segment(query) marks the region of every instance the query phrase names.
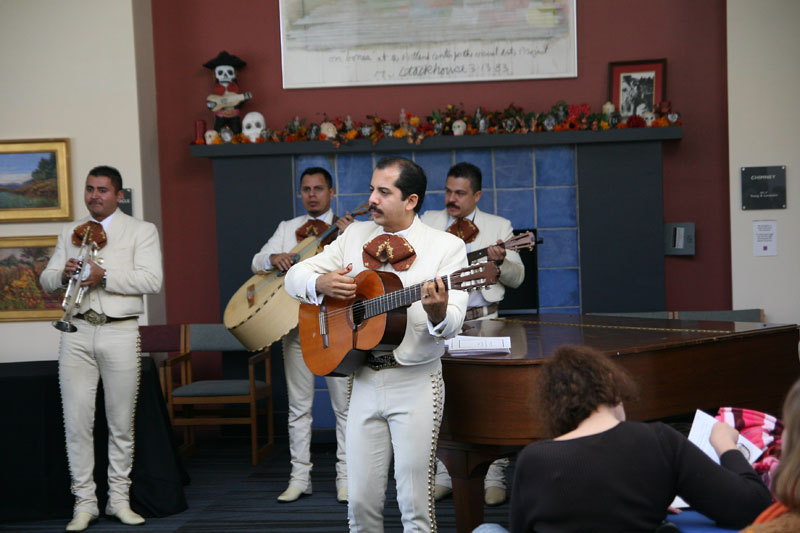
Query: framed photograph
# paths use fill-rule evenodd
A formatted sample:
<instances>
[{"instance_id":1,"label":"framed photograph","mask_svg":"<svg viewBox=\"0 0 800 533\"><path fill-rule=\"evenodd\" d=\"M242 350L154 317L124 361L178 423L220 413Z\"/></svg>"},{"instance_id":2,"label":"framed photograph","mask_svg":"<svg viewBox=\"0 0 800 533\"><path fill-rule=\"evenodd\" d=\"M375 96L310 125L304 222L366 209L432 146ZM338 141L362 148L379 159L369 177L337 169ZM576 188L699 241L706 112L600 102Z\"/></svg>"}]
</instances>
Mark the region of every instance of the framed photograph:
<instances>
[{"instance_id":1,"label":"framed photograph","mask_svg":"<svg viewBox=\"0 0 800 533\"><path fill-rule=\"evenodd\" d=\"M72 220L72 197L69 170L69 139L44 139L42 140L0 141L0 222L21 222Z\"/></svg>"},{"instance_id":2,"label":"framed photograph","mask_svg":"<svg viewBox=\"0 0 800 533\"><path fill-rule=\"evenodd\" d=\"M39 276L46 267L54 251L57 241L57 236L37 236L35 237L0 237L0 321L17 321L52 320L60 318L63 314L61 307L62 291L46 295L39 282Z\"/></svg>"},{"instance_id":3,"label":"framed photograph","mask_svg":"<svg viewBox=\"0 0 800 533\"><path fill-rule=\"evenodd\" d=\"M609 93L608 98L624 118L633 115L640 115L647 111L654 111L658 103L666 99L666 59L617 62L609 63Z\"/></svg>"}]
</instances>

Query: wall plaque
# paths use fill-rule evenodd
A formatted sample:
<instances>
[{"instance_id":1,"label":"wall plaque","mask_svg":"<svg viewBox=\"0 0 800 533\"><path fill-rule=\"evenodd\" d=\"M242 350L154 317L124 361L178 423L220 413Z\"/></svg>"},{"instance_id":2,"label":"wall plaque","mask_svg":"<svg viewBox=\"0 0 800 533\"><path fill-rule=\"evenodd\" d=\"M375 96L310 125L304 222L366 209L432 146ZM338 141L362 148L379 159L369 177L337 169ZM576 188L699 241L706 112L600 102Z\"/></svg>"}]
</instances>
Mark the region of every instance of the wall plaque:
<instances>
[{"instance_id":1,"label":"wall plaque","mask_svg":"<svg viewBox=\"0 0 800 533\"><path fill-rule=\"evenodd\" d=\"M786 195L786 166L768 166L764 167L741 167L742 210L765 209L785 209L787 204Z\"/></svg>"}]
</instances>

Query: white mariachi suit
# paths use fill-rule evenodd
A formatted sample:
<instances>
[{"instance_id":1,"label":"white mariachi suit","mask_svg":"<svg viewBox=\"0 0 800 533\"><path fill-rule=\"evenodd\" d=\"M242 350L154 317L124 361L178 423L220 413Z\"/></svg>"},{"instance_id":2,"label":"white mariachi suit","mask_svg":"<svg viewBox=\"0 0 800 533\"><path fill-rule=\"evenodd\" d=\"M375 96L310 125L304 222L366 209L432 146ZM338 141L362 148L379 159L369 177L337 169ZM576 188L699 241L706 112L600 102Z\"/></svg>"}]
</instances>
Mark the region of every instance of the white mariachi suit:
<instances>
[{"instance_id":1,"label":"white mariachi suit","mask_svg":"<svg viewBox=\"0 0 800 533\"><path fill-rule=\"evenodd\" d=\"M470 295L469 307L502 302L506 286L513 288L520 286L524 280L525 270L518 252L506 251L506 257L500 266L499 283L479 289ZM513 230L510 221L502 217L483 212L476 207L468 217L479 230L474 241L466 245L468 253L486 248L496 244L498 239L505 241L513 237ZM505 471L509 463L507 457L493 462L485 476L484 488L493 487L506 488L506 480ZM435 228L445 230L455 221L445 209L437 211L426 211L420 218L427 224ZM436 485L452 488L452 482L444 464L437 459ZM496 312L483 317L483 319L494 318L498 316Z\"/></svg>"},{"instance_id":2,"label":"white mariachi suit","mask_svg":"<svg viewBox=\"0 0 800 533\"><path fill-rule=\"evenodd\" d=\"M315 391L315 378L304 362L300 345L298 329L294 328L283 337L282 343L285 373L288 397L288 427L291 468L290 483L307 494L312 493L311 473L312 467L310 450L312 430L312 410ZM347 467L345 451L345 439L348 405L348 379L344 377L330 377L325 377L336 421L337 458L336 469L336 487L338 493L339 488L347 486ZM295 231L312 218L304 214L287 221L282 221L270 239L253 258L251 268L254 273L263 272L272 268L269 258L271 254L288 253L298 244ZM318 218L330 225L333 221L333 212L329 210Z\"/></svg>"},{"instance_id":3,"label":"white mariachi suit","mask_svg":"<svg viewBox=\"0 0 800 533\"><path fill-rule=\"evenodd\" d=\"M131 217L118 210L103 221L108 243L98 252L96 262L106 270L106 287L96 286L85 292L78 314L94 311L113 318L131 318L94 325L80 318L73 319L77 332L62 333L59 358L59 377L64 415L68 459L75 502L74 511L99 515L95 484L93 479L94 457L93 428L95 416L95 400L99 379L103 380L106 415L109 431L108 451L109 461L108 473L109 497L105 512L110 515L129 506L130 473L132 466L134 446L134 414L140 374L140 354L137 316L144 312L143 294L155 294L161 289L163 275L161 250L155 225ZM66 260L77 257L80 247L71 243L74 228L92 219L86 218L62 228L54 254L39 279L46 293L62 288L61 276Z\"/></svg>"},{"instance_id":4,"label":"white mariachi suit","mask_svg":"<svg viewBox=\"0 0 800 533\"><path fill-rule=\"evenodd\" d=\"M444 340L457 335L463 322L468 294L450 290L446 318L437 334L431 334L426 314L419 300L408 308L406 329L403 341L391 352L372 352L377 356L393 355L399 366L377 370L364 365L354 373L347 429L347 453L349 473L349 522L351 531L378 533L383 532L383 510L390 463L394 459L398 502L402 516L404 531L427 532L436 530L433 490L435 452L444 403L444 383L442 379L440 356L445 352ZM384 232L380 226L370 221L354 223L335 241L321 253L292 267L287 275L285 286L290 295L299 300L308 302L313 295L307 292L308 284L316 276L352 265L351 277L365 270L362 257L363 245ZM395 271L391 265L385 264L378 270L394 272L405 287L446 275L466 266L465 247L460 239L425 225L417 217L404 235L416 252L416 259L407 271Z\"/></svg>"}]
</instances>

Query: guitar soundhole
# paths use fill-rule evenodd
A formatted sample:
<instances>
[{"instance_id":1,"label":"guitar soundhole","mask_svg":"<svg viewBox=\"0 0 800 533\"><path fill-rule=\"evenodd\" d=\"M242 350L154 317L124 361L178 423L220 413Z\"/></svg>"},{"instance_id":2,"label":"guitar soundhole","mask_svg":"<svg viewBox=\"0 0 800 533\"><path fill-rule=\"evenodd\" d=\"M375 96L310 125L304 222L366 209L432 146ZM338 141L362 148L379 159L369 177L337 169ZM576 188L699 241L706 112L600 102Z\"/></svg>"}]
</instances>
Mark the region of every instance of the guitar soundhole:
<instances>
[{"instance_id":1,"label":"guitar soundhole","mask_svg":"<svg viewBox=\"0 0 800 533\"><path fill-rule=\"evenodd\" d=\"M352 318L354 326L359 327L364 320L365 312L365 306L360 299L359 301L357 301L351 306Z\"/></svg>"}]
</instances>

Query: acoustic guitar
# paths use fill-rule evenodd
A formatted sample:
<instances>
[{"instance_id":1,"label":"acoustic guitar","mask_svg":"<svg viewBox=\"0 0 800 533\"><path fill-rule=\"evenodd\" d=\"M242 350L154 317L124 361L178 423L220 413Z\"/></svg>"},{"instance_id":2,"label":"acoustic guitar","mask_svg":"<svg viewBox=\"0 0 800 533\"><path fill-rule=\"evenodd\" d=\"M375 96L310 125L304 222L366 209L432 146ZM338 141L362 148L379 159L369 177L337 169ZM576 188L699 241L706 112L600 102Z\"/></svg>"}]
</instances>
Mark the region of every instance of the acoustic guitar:
<instances>
[{"instance_id":1,"label":"acoustic guitar","mask_svg":"<svg viewBox=\"0 0 800 533\"><path fill-rule=\"evenodd\" d=\"M253 275L233 294L226 307L223 317L223 323L231 332L249 351L261 351L296 327L298 323L298 310L299 302L290 296L284 289L284 280L285 272L278 269L272 269L266 272ZM295 246L290 252L293 256L293 264L316 255L331 236L338 231L338 227L334 224L319 236L309 236ZM350 215L357 216L368 212L369 203L364 203Z\"/></svg>"},{"instance_id":2,"label":"acoustic guitar","mask_svg":"<svg viewBox=\"0 0 800 533\"><path fill-rule=\"evenodd\" d=\"M326 298L322 305L299 304L299 327L301 348L306 365L316 375L348 375L361 365L368 351L376 348L387 349L400 344L405 333L407 313L405 308L420 300L423 283L404 288L398 276L391 272L364 270L356 276L356 297L349 299ZM499 269L495 263L487 262L464 268L442 278L447 290L471 290L496 283L499 276Z\"/></svg>"},{"instance_id":3,"label":"acoustic guitar","mask_svg":"<svg viewBox=\"0 0 800 533\"><path fill-rule=\"evenodd\" d=\"M530 250L540 241L536 241L532 232L528 231L511 238L499 245L507 250L515 251L527 248ZM467 259L470 264L476 260L488 255L488 247L479 250L473 251L467 254Z\"/></svg>"}]
</instances>

